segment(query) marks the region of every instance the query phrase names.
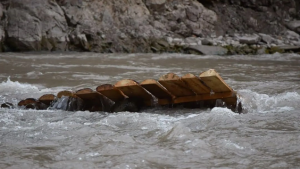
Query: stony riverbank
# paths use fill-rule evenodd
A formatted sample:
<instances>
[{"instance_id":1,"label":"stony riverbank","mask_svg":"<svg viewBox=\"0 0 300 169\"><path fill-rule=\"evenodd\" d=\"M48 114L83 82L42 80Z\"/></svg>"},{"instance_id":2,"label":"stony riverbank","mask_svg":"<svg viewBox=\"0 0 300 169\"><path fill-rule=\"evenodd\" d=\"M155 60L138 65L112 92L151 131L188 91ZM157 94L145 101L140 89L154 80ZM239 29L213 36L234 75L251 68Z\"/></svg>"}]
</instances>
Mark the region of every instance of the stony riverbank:
<instances>
[{"instance_id":1,"label":"stony riverbank","mask_svg":"<svg viewBox=\"0 0 300 169\"><path fill-rule=\"evenodd\" d=\"M123 52L127 53L140 52L174 52L223 55L230 54L257 54L281 52L299 52L300 44L300 3L295 0L271 0L257 1L235 0L228 1L212 0L172 0L126 0L122 1L96 0L2 0L0 4L0 37L1 51L5 52L14 51L72 51L113 52Z\"/></svg>"}]
</instances>

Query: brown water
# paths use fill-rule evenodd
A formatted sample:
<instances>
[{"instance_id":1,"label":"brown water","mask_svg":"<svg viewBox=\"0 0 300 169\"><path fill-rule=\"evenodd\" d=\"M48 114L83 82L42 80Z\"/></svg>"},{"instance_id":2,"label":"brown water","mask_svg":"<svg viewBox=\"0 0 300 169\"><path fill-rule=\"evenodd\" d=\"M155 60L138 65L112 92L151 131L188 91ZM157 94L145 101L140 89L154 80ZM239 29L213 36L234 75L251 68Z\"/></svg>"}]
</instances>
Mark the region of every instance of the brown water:
<instances>
[{"instance_id":1,"label":"brown water","mask_svg":"<svg viewBox=\"0 0 300 169\"><path fill-rule=\"evenodd\" d=\"M243 97L242 101L247 113L239 115L225 108L204 109L206 110L177 108L176 109L156 108L144 110L140 113L133 113L125 112L110 114L103 112L98 113L82 112L70 112L50 110L41 111L13 109L15 110L0 109L0 168L20 168L24 169L41 168L186 168L300 168L300 55L292 54L282 54L251 56L204 56L173 54L111 54L77 53L0 53L0 103L8 101L16 104L21 99L29 97L38 97L46 93L56 93L61 90L69 89L74 90L85 87L93 88L104 83L115 83L119 80L128 78L140 81L150 78L158 79L162 75L171 72L181 75L188 73L198 74L211 68L216 69L228 84L234 88Z\"/></svg>"}]
</instances>

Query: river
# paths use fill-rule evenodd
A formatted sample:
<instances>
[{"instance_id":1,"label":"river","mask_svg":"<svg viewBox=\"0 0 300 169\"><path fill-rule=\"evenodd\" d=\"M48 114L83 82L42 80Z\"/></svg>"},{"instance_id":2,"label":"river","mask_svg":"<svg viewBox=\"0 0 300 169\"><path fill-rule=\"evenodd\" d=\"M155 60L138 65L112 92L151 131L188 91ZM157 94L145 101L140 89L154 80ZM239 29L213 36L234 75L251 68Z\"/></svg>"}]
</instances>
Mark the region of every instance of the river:
<instances>
[{"instance_id":1,"label":"river","mask_svg":"<svg viewBox=\"0 0 300 169\"><path fill-rule=\"evenodd\" d=\"M133 79L139 82L151 78L157 79L164 74L171 72L181 75L188 73L198 74L209 69L215 69L231 87L241 95L245 114L237 114L226 108L201 109L167 108L151 108L138 113L122 112L118 113L92 112L82 111L72 112L49 110L42 110L0 109L0 169L27 169L42 168L63 169L118 168L220 168L224 169L233 168L300 168L300 55L294 54L282 54L247 56L205 56L178 54L109 54L87 53L0 53L0 104L4 102L11 102L16 105L19 100L31 97L37 98L46 93L56 93L62 90L74 90L86 87L94 88L99 85L107 83L113 84L122 79Z\"/></svg>"}]
</instances>

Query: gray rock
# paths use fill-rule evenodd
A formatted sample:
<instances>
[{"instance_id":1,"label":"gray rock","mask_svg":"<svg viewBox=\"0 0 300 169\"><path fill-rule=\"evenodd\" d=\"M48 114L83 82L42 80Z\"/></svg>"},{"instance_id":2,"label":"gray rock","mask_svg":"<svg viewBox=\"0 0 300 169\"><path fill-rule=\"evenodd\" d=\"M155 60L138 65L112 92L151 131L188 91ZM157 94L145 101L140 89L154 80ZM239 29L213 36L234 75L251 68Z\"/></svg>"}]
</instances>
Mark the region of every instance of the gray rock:
<instances>
[{"instance_id":1,"label":"gray rock","mask_svg":"<svg viewBox=\"0 0 300 169\"><path fill-rule=\"evenodd\" d=\"M273 43L269 46L274 47L276 47L278 45Z\"/></svg>"},{"instance_id":2,"label":"gray rock","mask_svg":"<svg viewBox=\"0 0 300 169\"><path fill-rule=\"evenodd\" d=\"M214 41L213 43L213 40L209 39L202 39L201 41L202 45L211 45L209 46L213 45Z\"/></svg>"},{"instance_id":3,"label":"gray rock","mask_svg":"<svg viewBox=\"0 0 300 169\"><path fill-rule=\"evenodd\" d=\"M275 41L273 37L269 35L261 33L259 33L260 38L261 36L261 41L265 42L266 44L270 44L274 42Z\"/></svg>"},{"instance_id":4,"label":"gray rock","mask_svg":"<svg viewBox=\"0 0 300 169\"><path fill-rule=\"evenodd\" d=\"M243 44L251 45L254 44L258 44L259 40L260 42L260 37L255 35L251 36L246 36L238 37L240 43Z\"/></svg>"},{"instance_id":5,"label":"gray rock","mask_svg":"<svg viewBox=\"0 0 300 169\"><path fill-rule=\"evenodd\" d=\"M300 35L293 31L290 31L288 30L284 32L283 35L283 36L289 40L299 40L300 39Z\"/></svg>"},{"instance_id":6,"label":"gray rock","mask_svg":"<svg viewBox=\"0 0 300 169\"><path fill-rule=\"evenodd\" d=\"M49 44L51 45L51 50L66 50L67 44L67 23L65 19L64 14L60 7L55 3L49 1L41 0L12 0L11 3L13 4L7 11L7 18L9 18L6 30L7 30L7 41L9 46L13 49L19 51L38 50L47 49Z\"/></svg>"},{"instance_id":7,"label":"gray rock","mask_svg":"<svg viewBox=\"0 0 300 169\"><path fill-rule=\"evenodd\" d=\"M300 46L300 41L292 41L292 44L295 46Z\"/></svg>"},{"instance_id":8,"label":"gray rock","mask_svg":"<svg viewBox=\"0 0 300 169\"><path fill-rule=\"evenodd\" d=\"M227 45L240 46L240 42L235 40L230 37L228 37L225 41L226 46Z\"/></svg>"},{"instance_id":9,"label":"gray rock","mask_svg":"<svg viewBox=\"0 0 300 169\"><path fill-rule=\"evenodd\" d=\"M172 37L167 37L166 39L169 45L172 45L173 39Z\"/></svg>"},{"instance_id":10,"label":"gray rock","mask_svg":"<svg viewBox=\"0 0 300 169\"><path fill-rule=\"evenodd\" d=\"M0 107L2 108L6 108L10 109L14 108L14 105L12 103L6 102L2 104L1 105Z\"/></svg>"},{"instance_id":11,"label":"gray rock","mask_svg":"<svg viewBox=\"0 0 300 169\"><path fill-rule=\"evenodd\" d=\"M88 42L85 34L77 33L73 33L75 34L72 34L69 36L70 46L71 44L77 47L78 48L82 48L84 50L89 51L90 46Z\"/></svg>"},{"instance_id":12,"label":"gray rock","mask_svg":"<svg viewBox=\"0 0 300 169\"><path fill-rule=\"evenodd\" d=\"M198 45L198 42L196 38L194 37L188 37L185 39L185 43L187 43L189 45Z\"/></svg>"},{"instance_id":13,"label":"gray rock","mask_svg":"<svg viewBox=\"0 0 300 169\"><path fill-rule=\"evenodd\" d=\"M193 1L190 6L189 5L186 9L187 19L191 21L192 22L186 22L188 27L192 29L193 34L201 36L201 35L210 33L209 34L213 33L214 27L214 25L217 21L217 16L215 12L206 8L200 3L196 1Z\"/></svg>"},{"instance_id":14,"label":"gray rock","mask_svg":"<svg viewBox=\"0 0 300 169\"><path fill-rule=\"evenodd\" d=\"M198 45L202 45L202 40L199 38L196 39Z\"/></svg>"},{"instance_id":15,"label":"gray rock","mask_svg":"<svg viewBox=\"0 0 300 169\"><path fill-rule=\"evenodd\" d=\"M158 21L154 21L153 25L155 28L162 29L166 29L165 26L165 25Z\"/></svg>"},{"instance_id":16,"label":"gray rock","mask_svg":"<svg viewBox=\"0 0 300 169\"><path fill-rule=\"evenodd\" d=\"M157 44L161 45L161 46L166 48L169 47L169 44L167 40L165 39L159 39L158 41L157 39Z\"/></svg>"},{"instance_id":17,"label":"gray rock","mask_svg":"<svg viewBox=\"0 0 300 169\"><path fill-rule=\"evenodd\" d=\"M174 38L172 42L174 43L172 44L179 45L181 44L185 41L183 39L179 38Z\"/></svg>"},{"instance_id":18,"label":"gray rock","mask_svg":"<svg viewBox=\"0 0 300 169\"><path fill-rule=\"evenodd\" d=\"M224 48L219 46L213 46L201 45L197 45L195 46L189 46L188 49L191 49L201 53L205 55L223 55L227 54L227 49Z\"/></svg>"},{"instance_id":19,"label":"gray rock","mask_svg":"<svg viewBox=\"0 0 300 169\"><path fill-rule=\"evenodd\" d=\"M275 45L274 46L280 45L284 45L284 42L281 40L277 39L273 42L275 43L271 43Z\"/></svg>"},{"instance_id":20,"label":"gray rock","mask_svg":"<svg viewBox=\"0 0 300 169\"><path fill-rule=\"evenodd\" d=\"M186 7L186 11L187 19L188 19L194 22L197 22L199 17L200 17L200 12L202 12L198 9L201 8L197 5L192 5L194 6L191 6L187 8Z\"/></svg>"},{"instance_id":21,"label":"gray rock","mask_svg":"<svg viewBox=\"0 0 300 169\"><path fill-rule=\"evenodd\" d=\"M163 11L165 6L164 6L166 2L166 0L147 0L146 3L147 6L153 10L158 11Z\"/></svg>"},{"instance_id":22,"label":"gray rock","mask_svg":"<svg viewBox=\"0 0 300 169\"><path fill-rule=\"evenodd\" d=\"M121 39L126 39L128 37L123 33L121 33L120 36Z\"/></svg>"},{"instance_id":23,"label":"gray rock","mask_svg":"<svg viewBox=\"0 0 300 169\"><path fill-rule=\"evenodd\" d=\"M300 20L295 20L290 22L289 22L286 24L289 29L298 33L300 33Z\"/></svg>"}]
</instances>

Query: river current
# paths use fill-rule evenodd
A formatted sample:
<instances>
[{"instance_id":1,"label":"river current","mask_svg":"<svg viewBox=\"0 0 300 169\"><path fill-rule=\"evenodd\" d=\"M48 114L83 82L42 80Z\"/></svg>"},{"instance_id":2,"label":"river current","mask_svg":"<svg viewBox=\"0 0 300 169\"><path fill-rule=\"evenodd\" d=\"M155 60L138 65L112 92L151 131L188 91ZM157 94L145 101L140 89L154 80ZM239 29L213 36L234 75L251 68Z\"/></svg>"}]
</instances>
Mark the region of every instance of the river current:
<instances>
[{"instance_id":1,"label":"river current","mask_svg":"<svg viewBox=\"0 0 300 169\"><path fill-rule=\"evenodd\" d=\"M72 112L53 110L29 110L0 108L0 169L21 169L48 168L57 169L124 168L220 168L224 169L235 168L300 168L300 55L294 54L282 54L247 56L205 56L178 54L108 54L86 53L0 53L0 105L4 102L10 102L16 105L21 99L30 98L37 98L44 94L49 93L55 94L62 90L75 90L86 87L96 88L96 86L107 83L113 84L122 79L133 79L139 82L151 78L157 79L164 74L171 72L181 75L192 73L197 75L209 69L215 69L231 87L241 95L245 114L237 114L226 108L200 109L170 108L157 108L146 109L138 113L123 112L117 113L95 112L82 111Z\"/></svg>"}]
</instances>

